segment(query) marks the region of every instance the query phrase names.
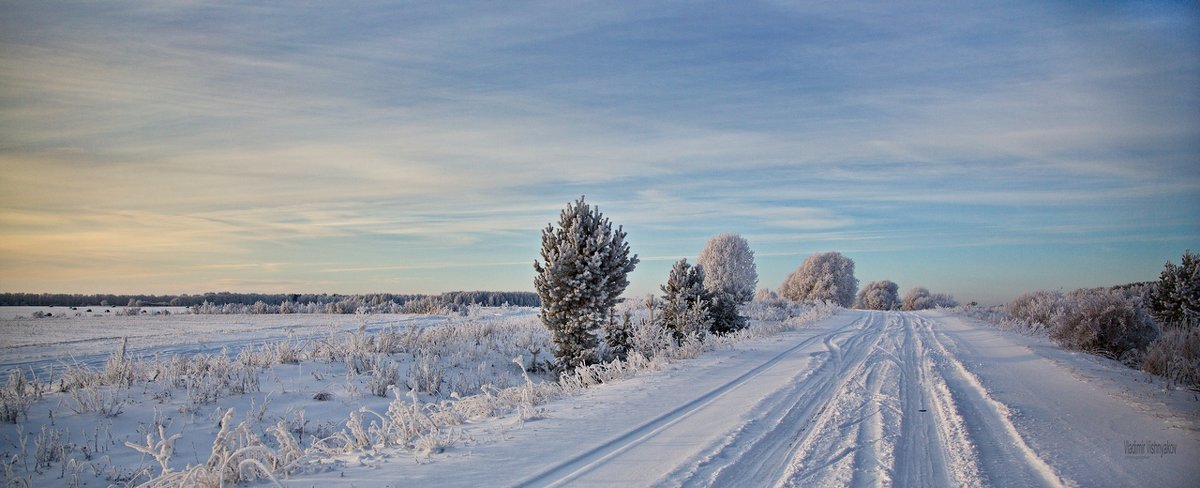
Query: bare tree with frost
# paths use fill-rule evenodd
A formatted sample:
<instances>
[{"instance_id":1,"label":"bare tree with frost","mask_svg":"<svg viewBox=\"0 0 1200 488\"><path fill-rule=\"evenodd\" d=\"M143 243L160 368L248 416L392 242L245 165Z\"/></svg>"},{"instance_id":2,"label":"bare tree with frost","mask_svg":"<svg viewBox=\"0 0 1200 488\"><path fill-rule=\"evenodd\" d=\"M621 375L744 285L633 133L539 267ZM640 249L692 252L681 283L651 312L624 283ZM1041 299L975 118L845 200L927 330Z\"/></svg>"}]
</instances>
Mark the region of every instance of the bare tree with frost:
<instances>
[{"instance_id":1,"label":"bare tree with frost","mask_svg":"<svg viewBox=\"0 0 1200 488\"><path fill-rule=\"evenodd\" d=\"M697 258L697 264L704 268L704 287L713 292L729 295L740 303L749 302L753 297L758 278L753 252L744 238L734 233L722 233L710 239Z\"/></svg>"},{"instance_id":2,"label":"bare tree with frost","mask_svg":"<svg viewBox=\"0 0 1200 488\"><path fill-rule=\"evenodd\" d=\"M542 304L540 319L550 331L556 347L556 357L559 367L567 368L596 362L597 330L612 317L613 308L628 285L628 275L639 261L636 255L631 255L622 226L613 229L609 220L595 207L588 205L582 196L561 212L557 227L551 223L542 231L541 261L534 261L535 276L534 285Z\"/></svg>"},{"instance_id":3,"label":"bare tree with frost","mask_svg":"<svg viewBox=\"0 0 1200 488\"><path fill-rule=\"evenodd\" d=\"M854 275L854 261L838 252L828 252L809 256L797 270L793 271L779 288L778 292L781 297L795 301L817 302L829 301L844 307L850 307L854 301L859 281Z\"/></svg>"},{"instance_id":4,"label":"bare tree with frost","mask_svg":"<svg viewBox=\"0 0 1200 488\"><path fill-rule=\"evenodd\" d=\"M856 298L856 307L861 309L878 310L895 310L900 308L901 302L898 292L898 285L890 280L879 280L867 284L858 294Z\"/></svg>"}]
</instances>

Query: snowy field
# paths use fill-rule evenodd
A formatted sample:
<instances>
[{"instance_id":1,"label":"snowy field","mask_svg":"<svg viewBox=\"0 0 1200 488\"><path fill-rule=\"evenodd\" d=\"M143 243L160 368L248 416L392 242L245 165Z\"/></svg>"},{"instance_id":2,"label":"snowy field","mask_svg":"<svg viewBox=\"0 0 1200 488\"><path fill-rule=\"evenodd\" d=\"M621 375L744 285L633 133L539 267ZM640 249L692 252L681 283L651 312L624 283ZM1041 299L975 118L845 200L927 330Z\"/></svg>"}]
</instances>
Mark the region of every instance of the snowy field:
<instances>
[{"instance_id":1,"label":"snowy field","mask_svg":"<svg viewBox=\"0 0 1200 488\"><path fill-rule=\"evenodd\" d=\"M794 311L753 321L749 330L735 338L654 350L655 338L641 337L646 357L586 371L559 382L532 368L549 343L533 309L475 309L468 316L312 315L160 316L4 319L0 357L5 365L49 375L46 364L88 362L41 379L50 383L11 424L0 424L5 486L189 485L217 480L264 480L267 474L288 486L1143 486L1192 486L1200 476L1200 403L1196 392L1167 388L1156 378L1095 356L1064 351L1045 340L1006 332L943 312ZM10 380L5 392L7 406L17 393L33 391ZM127 336L126 355L116 354Z\"/></svg>"},{"instance_id":2,"label":"snowy field","mask_svg":"<svg viewBox=\"0 0 1200 488\"><path fill-rule=\"evenodd\" d=\"M0 307L0 372L18 366L27 371L32 368L37 376L45 376L67 364L82 363L98 367L128 337L130 350L137 355L215 353L227 348L235 352L242 346L286 338L303 339L325 336L338 331L354 330L363 324L370 333L390 326L406 327L435 325L447 322L446 316L387 314L361 316L350 314L218 315L194 315L187 313L187 307L142 307L147 313L134 316L121 315L126 307L78 307L79 311L71 311L69 307ZM535 309L489 309L488 314L517 315L534 315ZM38 311L55 314L49 317L32 318ZM93 313L83 312L91 308Z\"/></svg>"}]
</instances>

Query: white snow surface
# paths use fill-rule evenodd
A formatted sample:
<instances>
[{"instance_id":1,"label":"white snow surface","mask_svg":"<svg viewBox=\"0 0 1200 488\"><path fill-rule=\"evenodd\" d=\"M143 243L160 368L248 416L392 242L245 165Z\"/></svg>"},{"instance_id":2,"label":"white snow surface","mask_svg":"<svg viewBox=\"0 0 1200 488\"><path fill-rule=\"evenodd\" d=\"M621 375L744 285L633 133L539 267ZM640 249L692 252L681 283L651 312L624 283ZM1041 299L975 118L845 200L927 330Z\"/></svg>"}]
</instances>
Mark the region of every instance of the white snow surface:
<instances>
[{"instance_id":1,"label":"white snow surface","mask_svg":"<svg viewBox=\"0 0 1200 488\"><path fill-rule=\"evenodd\" d=\"M504 422L485 423L466 429L474 443L436 456L430 463L386 462L293 479L299 486L332 481L360 486L870 486L1193 486L1200 477L1200 403L1193 392L1166 388L1161 381L1108 360L1061 350L1044 340L1016 335L943 312L873 312L848 310L815 325L676 364L667 370L593 388L548 406L543 419L514 426ZM1127 454L1127 443L1168 446L1157 454Z\"/></svg>"},{"instance_id":2,"label":"white snow surface","mask_svg":"<svg viewBox=\"0 0 1200 488\"><path fill-rule=\"evenodd\" d=\"M95 307L98 312L30 319L33 310L65 314L66 307L0 307L0 372L19 366L23 370L33 369L42 378L68 364L102 365L127 337L133 355L216 353L226 348L236 353L241 346L289 338L302 339L324 336L334 332L355 330L364 324L369 332L389 326L405 327L438 325L447 321L447 317L436 315L394 314L355 315L351 314L262 314L199 315L187 313L185 308L169 308L171 315L150 315L124 316L101 312L107 310L120 311L121 307ZM507 315L535 313L532 308L496 309ZM168 307L145 309L160 312Z\"/></svg>"},{"instance_id":3,"label":"white snow surface","mask_svg":"<svg viewBox=\"0 0 1200 488\"><path fill-rule=\"evenodd\" d=\"M461 443L426 458L388 450L344 457L318 470L309 469L279 481L289 486L1079 486L1194 486L1200 477L1200 403L1196 392L1172 388L1160 379L1096 356L1061 350L1045 339L1018 335L943 311L891 312L845 310L832 317L793 331L740 343L625 380L595 386L541 406L535 420L521 421L513 415L463 424ZM140 352L203 350L283 337L353 329L364 319L370 328L400 324L435 325L446 317L400 316L289 316L189 316L1 321L0 362L6 367L38 365L71 350L74 356L106 358L121 336L139 333L129 344ZM191 415L159 410L151 400L134 400L118 418L97 420L96 415L72 414L50 397L38 404L22 427L28 437L49 419L90 443L93 436L116 438L110 444L139 439L147 417L166 415L187 429L176 447L180 462L201 463L212 434L216 406ZM355 398L339 391L336 401L312 402L310 396L332 380L314 384L302 363L270 370L283 390L271 397L273 409L309 409L309 418L338 418L363 405L383 409L386 399ZM268 399L266 393L221 401L220 406L236 406L239 419ZM122 446L104 452L113 463L154 464ZM10 457L16 446L13 425L0 425L0 454ZM56 467L35 478L35 486L68 485ZM519 319L532 319L529 309L512 312Z\"/></svg>"}]
</instances>

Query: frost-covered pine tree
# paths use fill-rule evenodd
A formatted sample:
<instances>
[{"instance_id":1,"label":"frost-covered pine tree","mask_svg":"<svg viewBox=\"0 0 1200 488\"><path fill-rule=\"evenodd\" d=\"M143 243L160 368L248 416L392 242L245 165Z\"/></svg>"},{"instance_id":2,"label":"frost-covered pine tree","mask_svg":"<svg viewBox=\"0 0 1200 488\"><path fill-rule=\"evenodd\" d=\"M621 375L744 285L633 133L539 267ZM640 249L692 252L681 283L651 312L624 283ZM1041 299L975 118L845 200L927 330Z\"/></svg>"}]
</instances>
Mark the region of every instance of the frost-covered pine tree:
<instances>
[{"instance_id":1,"label":"frost-covered pine tree","mask_svg":"<svg viewBox=\"0 0 1200 488\"><path fill-rule=\"evenodd\" d=\"M604 328L605 341L610 354L617 359L626 359L630 350L633 348L633 332L632 313L627 309L618 321L615 316L610 316L609 320Z\"/></svg>"},{"instance_id":2,"label":"frost-covered pine tree","mask_svg":"<svg viewBox=\"0 0 1200 488\"><path fill-rule=\"evenodd\" d=\"M898 292L898 285L890 280L879 280L867 284L858 294L856 298L856 307L861 309L876 310L895 310L900 308L901 302Z\"/></svg>"},{"instance_id":3,"label":"frost-covered pine tree","mask_svg":"<svg viewBox=\"0 0 1200 488\"><path fill-rule=\"evenodd\" d=\"M1183 253L1180 265L1167 262L1150 295L1149 302L1152 316L1165 326L1188 328L1200 326L1200 256L1188 250Z\"/></svg>"},{"instance_id":4,"label":"frost-covered pine tree","mask_svg":"<svg viewBox=\"0 0 1200 488\"><path fill-rule=\"evenodd\" d=\"M664 327L673 332L677 341L681 341L688 335L708 330L713 326L709 308L713 298L704 285L704 271L701 265L690 266L685 258L675 263L668 277L667 283L659 287L664 292L659 319Z\"/></svg>"},{"instance_id":5,"label":"frost-covered pine tree","mask_svg":"<svg viewBox=\"0 0 1200 488\"><path fill-rule=\"evenodd\" d=\"M781 297L795 301L815 302L830 301L844 307L850 307L854 301L859 281L854 275L854 261L838 252L828 252L809 256L797 270L793 271L779 288L778 292Z\"/></svg>"},{"instance_id":6,"label":"frost-covered pine tree","mask_svg":"<svg viewBox=\"0 0 1200 488\"><path fill-rule=\"evenodd\" d=\"M596 331L611 318L612 311L628 284L627 276L639 262L636 255L630 255L630 247L625 241L626 234L620 226L614 230L609 220L595 207L589 205L581 197L561 212L557 227L551 223L542 231L541 261L534 261L535 276L534 285L542 304L540 318L550 331L556 347L556 357L559 367L566 369L596 362Z\"/></svg>"}]
</instances>

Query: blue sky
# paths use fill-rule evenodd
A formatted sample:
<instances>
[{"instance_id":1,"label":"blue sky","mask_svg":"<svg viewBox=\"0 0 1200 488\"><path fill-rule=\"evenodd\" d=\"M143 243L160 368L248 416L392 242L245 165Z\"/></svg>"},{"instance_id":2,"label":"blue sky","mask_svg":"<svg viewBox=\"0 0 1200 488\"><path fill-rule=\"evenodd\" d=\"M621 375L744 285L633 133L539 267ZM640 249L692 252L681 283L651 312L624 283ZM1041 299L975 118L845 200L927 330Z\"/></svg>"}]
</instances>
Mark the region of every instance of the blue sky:
<instances>
[{"instance_id":1,"label":"blue sky","mask_svg":"<svg viewBox=\"0 0 1200 488\"><path fill-rule=\"evenodd\" d=\"M224 290L279 292L434 292L462 289L530 290L540 231L569 201L583 194L625 230L641 260L629 293L655 292L675 258L696 256L709 236L740 232L756 251L761 286L773 288L810 253L837 250L856 260L859 280L893 279L904 289L919 285L963 299L996 303L1028 290L1095 286L1153 279L1165 262L1200 244L1200 9L1188 2L928 2L665 2L258 2L0 2L0 289L5 291L194 293Z\"/></svg>"}]
</instances>

